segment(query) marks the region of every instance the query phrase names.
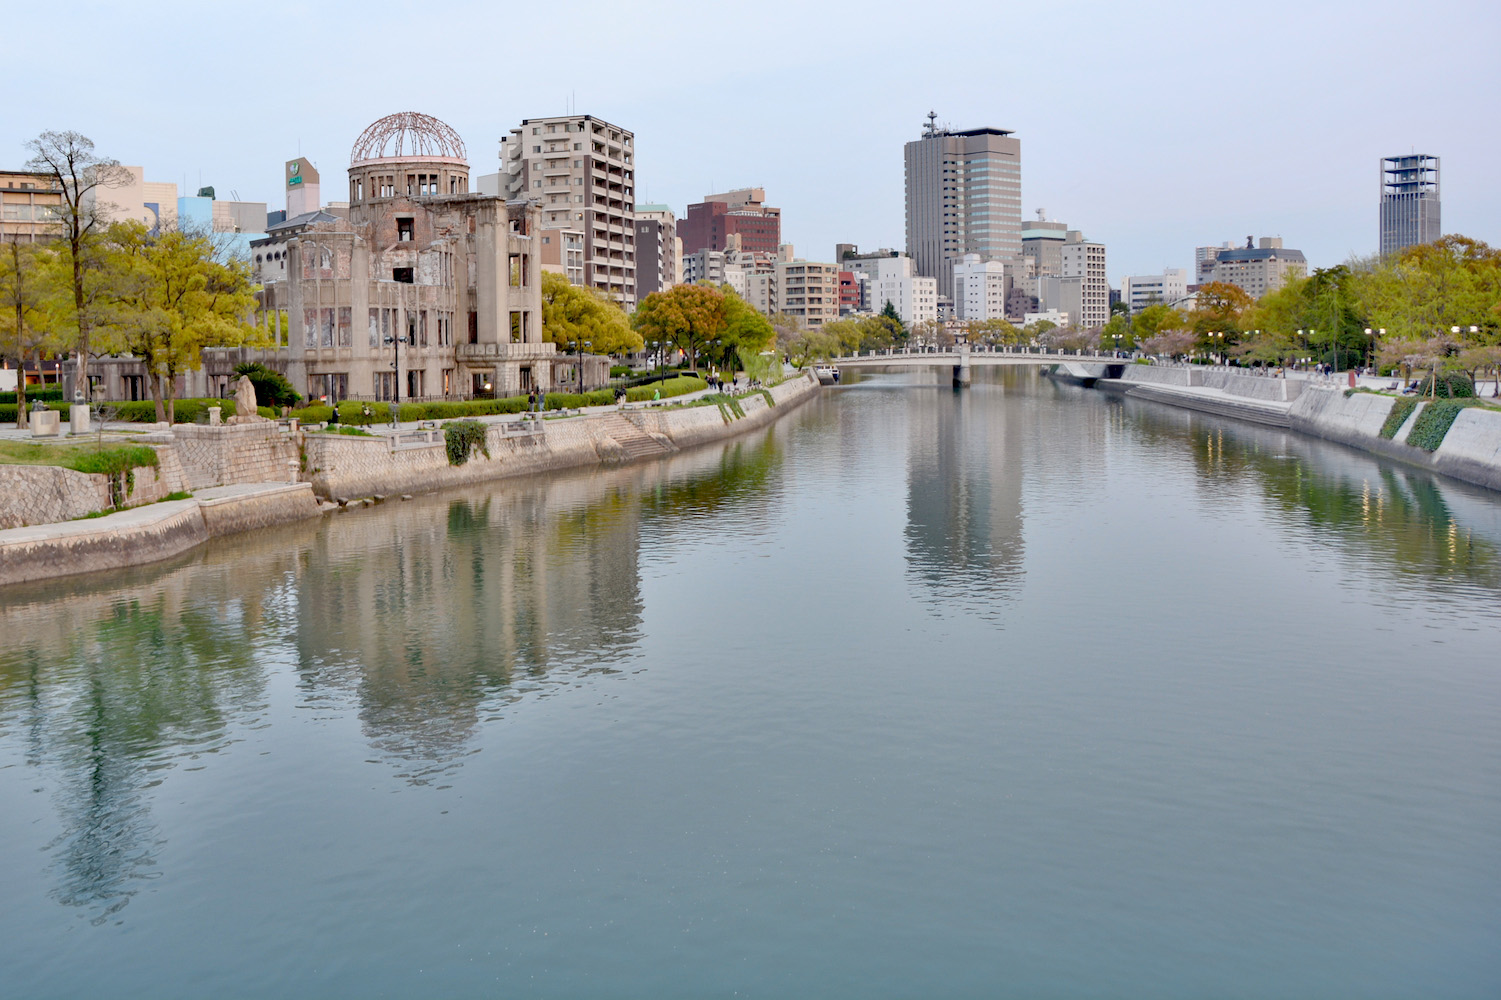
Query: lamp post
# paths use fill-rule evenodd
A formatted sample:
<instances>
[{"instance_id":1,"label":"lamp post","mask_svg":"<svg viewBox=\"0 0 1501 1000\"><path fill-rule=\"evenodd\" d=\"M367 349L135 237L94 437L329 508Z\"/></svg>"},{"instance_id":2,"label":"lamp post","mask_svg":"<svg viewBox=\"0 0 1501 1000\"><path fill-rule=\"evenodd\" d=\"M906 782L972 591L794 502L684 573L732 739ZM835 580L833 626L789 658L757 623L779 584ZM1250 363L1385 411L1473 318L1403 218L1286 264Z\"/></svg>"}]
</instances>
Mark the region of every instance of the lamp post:
<instances>
[{"instance_id":1,"label":"lamp post","mask_svg":"<svg viewBox=\"0 0 1501 1000\"><path fill-rule=\"evenodd\" d=\"M1210 349L1210 356L1212 361L1217 352L1223 357L1222 353L1224 332L1208 332L1207 336Z\"/></svg>"}]
</instances>

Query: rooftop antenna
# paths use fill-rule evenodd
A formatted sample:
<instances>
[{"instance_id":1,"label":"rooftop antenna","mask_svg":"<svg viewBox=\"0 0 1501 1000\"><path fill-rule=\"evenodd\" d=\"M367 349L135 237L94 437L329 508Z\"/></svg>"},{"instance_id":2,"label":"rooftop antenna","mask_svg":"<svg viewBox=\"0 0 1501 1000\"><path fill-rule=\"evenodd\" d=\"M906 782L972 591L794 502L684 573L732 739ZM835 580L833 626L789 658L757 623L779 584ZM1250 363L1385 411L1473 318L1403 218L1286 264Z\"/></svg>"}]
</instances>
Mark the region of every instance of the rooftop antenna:
<instances>
[{"instance_id":1,"label":"rooftop antenna","mask_svg":"<svg viewBox=\"0 0 1501 1000\"><path fill-rule=\"evenodd\" d=\"M926 117L928 121L924 127L924 136L933 136L937 134L936 119L936 111L931 109Z\"/></svg>"}]
</instances>

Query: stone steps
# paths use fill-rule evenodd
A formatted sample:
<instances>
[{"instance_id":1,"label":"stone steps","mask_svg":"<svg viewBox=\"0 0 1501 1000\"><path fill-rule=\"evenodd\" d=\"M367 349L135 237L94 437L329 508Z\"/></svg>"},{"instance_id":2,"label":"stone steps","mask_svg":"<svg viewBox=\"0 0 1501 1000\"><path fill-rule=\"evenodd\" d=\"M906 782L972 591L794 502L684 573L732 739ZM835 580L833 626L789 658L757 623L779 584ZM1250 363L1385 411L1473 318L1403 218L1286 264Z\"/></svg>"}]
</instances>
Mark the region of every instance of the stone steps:
<instances>
[{"instance_id":1,"label":"stone steps","mask_svg":"<svg viewBox=\"0 0 1501 1000\"><path fill-rule=\"evenodd\" d=\"M632 461L646 457L666 454L673 450L670 446L645 432L621 414L611 414L606 429L607 433L617 442L625 453L626 459Z\"/></svg>"}]
</instances>

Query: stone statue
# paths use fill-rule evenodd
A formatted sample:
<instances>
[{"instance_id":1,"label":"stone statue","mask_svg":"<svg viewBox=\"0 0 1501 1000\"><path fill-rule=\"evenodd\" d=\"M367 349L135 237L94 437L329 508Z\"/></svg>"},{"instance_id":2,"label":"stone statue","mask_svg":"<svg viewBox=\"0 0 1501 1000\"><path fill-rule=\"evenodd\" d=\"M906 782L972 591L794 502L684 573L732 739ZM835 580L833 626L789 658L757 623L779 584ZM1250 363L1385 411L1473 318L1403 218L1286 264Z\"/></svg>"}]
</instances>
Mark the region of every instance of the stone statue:
<instances>
[{"instance_id":1,"label":"stone statue","mask_svg":"<svg viewBox=\"0 0 1501 1000\"><path fill-rule=\"evenodd\" d=\"M264 419L258 415L256 397L254 386L248 376L242 375L236 384L235 397L236 403L234 416L227 421L232 424L238 424L258 422Z\"/></svg>"}]
</instances>

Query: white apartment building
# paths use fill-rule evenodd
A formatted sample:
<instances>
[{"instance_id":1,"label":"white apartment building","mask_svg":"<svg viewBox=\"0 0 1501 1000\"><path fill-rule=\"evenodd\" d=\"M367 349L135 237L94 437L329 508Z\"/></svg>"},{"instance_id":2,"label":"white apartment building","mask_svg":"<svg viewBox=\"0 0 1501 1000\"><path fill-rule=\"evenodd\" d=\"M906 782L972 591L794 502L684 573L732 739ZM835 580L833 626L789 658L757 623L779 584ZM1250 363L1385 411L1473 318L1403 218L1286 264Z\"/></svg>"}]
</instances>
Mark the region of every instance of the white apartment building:
<instances>
[{"instance_id":1,"label":"white apartment building","mask_svg":"<svg viewBox=\"0 0 1501 1000\"><path fill-rule=\"evenodd\" d=\"M913 259L905 255L887 252L883 255L873 255L847 258L841 265L843 270L866 276L869 311L881 312L889 301L905 325L910 326L921 322L936 321L938 312L938 279L916 275Z\"/></svg>"},{"instance_id":2,"label":"white apartment building","mask_svg":"<svg viewBox=\"0 0 1501 1000\"><path fill-rule=\"evenodd\" d=\"M1063 306L1070 316L1072 324L1082 329L1089 329L1103 326L1109 319L1109 286L1106 274L1106 249L1104 244L1085 240L1079 231L1070 231L1061 250L1061 275L1063 290Z\"/></svg>"},{"instance_id":3,"label":"white apartment building","mask_svg":"<svg viewBox=\"0 0 1501 1000\"><path fill-rule=\"evenodd\" d=\"M587 114L526 119L501 142L501 172L504 176L503 194L507 199L532 198L542 203L542 229L573 229L584 233L584 283L630 308L637 302L635 219L635 154L633 133Z\"/></svg>"},{"instance_id":4,"label":"white apartment building","mask_svg":"<svg viewBox=\"0 0 1501 1000\"><path fill-rule=\"evenodd\" d=\"M1187 296L1187 270L1168 268L1158 275L1127 276L1122 280L1121 299L1128 307L1130 314L1134 316L1147 306L1154 303L1170 304Z\"/></svg>"},{"instance_id":5,"label":"white apartment building","mask_svg":"<svg viewBox=\"0 0 1501 1000\"><path fill-rule=\"evenodd\" d=\"M1005 318L1009 285L1004 261L982 260L978 254L971 252L955 263L953 280L955 309L957 318L964 321L980 321Z\"/></svg>"}]
</instances>

